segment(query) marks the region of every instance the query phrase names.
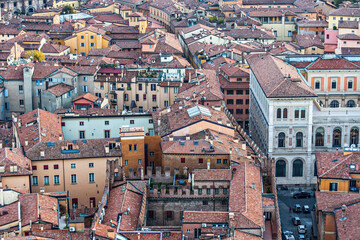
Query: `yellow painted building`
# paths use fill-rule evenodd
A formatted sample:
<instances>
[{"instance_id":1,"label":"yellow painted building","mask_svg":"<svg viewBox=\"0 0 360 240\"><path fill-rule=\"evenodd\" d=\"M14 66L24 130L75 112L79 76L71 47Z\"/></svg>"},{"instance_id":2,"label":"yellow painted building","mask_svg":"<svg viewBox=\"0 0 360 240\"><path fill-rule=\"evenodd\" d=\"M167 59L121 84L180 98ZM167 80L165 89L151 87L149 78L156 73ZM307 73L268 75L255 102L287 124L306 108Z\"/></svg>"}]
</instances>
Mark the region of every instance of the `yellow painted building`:
<instances>
[{"instance_id":1,"label":"yellow painted building","mask_svg":"<svg viewBox=\"0 0 360 240\"><path fill-rule=\"evenodd\" d=\"M93 26L89 26L89 27L84 28L74 32L73 35L65 39L64 42L65 45L70 47L70 52L73 53L80 54L84 56L87 56L89 52L92 48L102 49L108 47L111 40L111 39L108 35L107 37L105 30Z\"/></svg>"},{"instance_id":2,"label":"yellow painted building","mask_svg":"<svg viewBox=\"0 0 360 240\"><path fill-rule=\"evenodd\" d=\"M327 20L329 24L328 25L329 29L333 29L333 28L337 29L339 21L359 21L360 19L360 12L358 8L341 8L334 10L329 13L328 18Z\"/></svg>"},{"instance_id":3,"label":"yellow painted building","mask_svg":"<svg viewBox=\"0 0 360 240\"><path fill-rule=\"evenodd\" d=\"M55 0L53 3L53 8L64 7L68 5L74 7L72 8L76 8L80 6L80 5L79 1L75 0L63 0L57 1Z\"/></svg>"},{"instance_id":4,"label":"yellow painted building","mask_svg":"<svg viewBox=\"0 0 360 240\"><path fill-rule=\"evenodd\" d=\"M116 13L114 14L118 14L120 13L119 6L117 4L113 3L113 4L105 6L106 5L99 5L92 7L88 7L87 10L91 13L109 12Z\"/></svg>"},{"instance_id":5,"label":"yellow painted building","mask_svg":"<svg viewBox=\"0 0 360 240\"><path fill-rule=\"evenodd\" d=\"M359 193L360 185L360 157L359 159L360 152L360 148L356 148L356 151L354 151L350 148L344 148L344 153L316 153L316 160L318 172L318 179L317 185L318 191L325 192L335 192L344 193L355 192ZM346 149L351 149L350 151L346 151Z\"/></svg>"}]
</instances>

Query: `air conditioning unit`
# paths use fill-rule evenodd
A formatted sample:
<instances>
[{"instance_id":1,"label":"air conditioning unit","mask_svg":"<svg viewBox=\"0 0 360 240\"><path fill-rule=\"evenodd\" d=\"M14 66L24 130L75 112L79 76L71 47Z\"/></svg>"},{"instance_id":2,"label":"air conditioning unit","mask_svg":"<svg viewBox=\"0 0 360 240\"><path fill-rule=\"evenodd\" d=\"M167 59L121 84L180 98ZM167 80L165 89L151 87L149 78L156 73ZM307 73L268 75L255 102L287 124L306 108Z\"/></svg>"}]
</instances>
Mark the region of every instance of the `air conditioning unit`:
<instances>
[{"instance_id":1,"label":"air conditioning unit","mask_svg":"<svg viewBox=\"0 0 360 240\"><path fill-rule=\"evenodd\" d=\"M70 232L75 232L76 230L76 228L75 227L71 227L69 228Z\"/></svg>"},{"instance_id":2,"label":"air conditioning unit","mask_svg":"<svg viewBox=\"0 0 360 240\"><path fill-rule=\"evenodd\" d=\"M202 223L202 227L205 228L207 227L206 223Z\"/></svg>"}]
</instances>

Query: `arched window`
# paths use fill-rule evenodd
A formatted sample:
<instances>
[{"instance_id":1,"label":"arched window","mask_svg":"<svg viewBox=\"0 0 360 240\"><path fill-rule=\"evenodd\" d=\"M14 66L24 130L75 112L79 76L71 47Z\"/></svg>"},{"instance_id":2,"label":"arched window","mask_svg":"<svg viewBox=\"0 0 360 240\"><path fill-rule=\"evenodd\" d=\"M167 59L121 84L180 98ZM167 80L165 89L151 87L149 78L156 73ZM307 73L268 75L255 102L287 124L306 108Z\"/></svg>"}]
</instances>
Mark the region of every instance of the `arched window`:
<instances>
[{"instance_id":1,"label":"arched window","mask_svg":"<svg viewBox=\"0 0 360 240\"><path fill-rule=\"evenodd\" d=\"M278 160L276 163L276 177L286 177L286 162L283 160Z\"/></svg>"},{"instance_id":2,"label":"arched window","mask_svg":"<svg viewBox=\"0 0 360 240\"><path fill-rule=\"evenodd\" d=\"M283 111L283 118L286 119L287 119L287 114L288 116L287 112L287 108L284 108Z\"/></svg>"},{"instance_id":3,"label":"arched window","mask_svg":"<svg viewBox=\"0 0 360 240\"><path fill-rule=\"evenodd\" d=\"M355 107L355 102L352 100L348 100L350 101L347 101L346 107L352 108Z\"/></svg>"},{"instance_id":4,"label":"arched window","mask_svg":"<svg viewBox=\"0 0 360 240\"><path fill-rule=\"evenodd\" d=\"M281 110L279 107L277 110L277 119L281 119Z\"/></svg>"},{"instance_id":5,"label":"arched window","mask_svg":"<svg viewBox=\"0 0 360 240\"><path fill-rule=\"evenodd\" d=\"M350 145L353 144L359 144L359 129L357 127L353 127L350 132Z\"/></svg>"},{"instance_id":6,"label":"arched window","mask_svg":"<svg viewBox=\"0 0 360 240\"><path fill-rule=\"evenodd\" d=\"M293 164L293 177L302 177L303 175L303 162L299 159L298 159L294 161Z\"/></svg>"},{"instance_id":7,"label":"arched window","mask_svg":"<svg viewBox=\"0 0 360 240\"><path fill-rule=\"evenodd\" d=\"M317 128L315 135L315 146L324 146L324 128L320 127L321 128Z\"/></svg>"},{"instance_id":8,"label":"arched window","mask_svg":"<svg viewBox=\"0 0 360 240\"><path fill-rule=\"evenodd\" d=\"M285 147L285 133L282 132L278 134L278 147Z\"/></svg>"},{"instance_id":9,"label":"arched window","mask_svg":"<svg viewBox=\"0 0 360 240\"><path fill-rule=\"evenodd\" d=\"M335 128L333 131L333 147L341 147L341 129L339 128Z\"/></svg>"},{"instance_id":10,"label":"arched window","mask_svg":"<svg viewBox=\"0 0 360 240\"><path fill-rule=\"evenodd\" d=\"M331 108L339 108L339 102L337 100L333 100L332 102L331 100L330 107Z\"/></svg>"},{"instance_id":11,"label":"arched window","mask_svg":"<svg viewBox=\"0 0 360 240\"><path fill-rule=\"evenodd\" d=\"M303 134L300 132L299 131L296 135L296 147L302 147L303 145Z\"/></svg>"}]
</instances>

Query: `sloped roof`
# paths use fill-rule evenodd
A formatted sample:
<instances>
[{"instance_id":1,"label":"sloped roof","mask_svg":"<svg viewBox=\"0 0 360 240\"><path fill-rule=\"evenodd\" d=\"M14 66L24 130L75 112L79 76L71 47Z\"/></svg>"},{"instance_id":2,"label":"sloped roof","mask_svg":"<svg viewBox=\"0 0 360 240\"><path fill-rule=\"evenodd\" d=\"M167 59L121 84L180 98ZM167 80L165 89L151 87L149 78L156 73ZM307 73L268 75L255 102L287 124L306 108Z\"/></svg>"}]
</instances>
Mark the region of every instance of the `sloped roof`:
<instances>
[{"instance_id":1,"label":"sloped roof","mask_svg":"<svg viewBox=\"0 0 360 240\"><path fill-rule=\"evenodd\" d=\"M322 152L320 153L316 153L316 158L318 173L318 178L326 178L347 179L351 179L350 174L353 173L360 173L360 153L353 153L348 155L344 155L341 153L336 154L332 152ZM354 168L350 168L351 164Z\"/></svg>"},{"instance_id":2,"label":"sloped roof","mask_svg":"<svg viewBox=\"0 0 360 240\"><path fill-rule=\"evenodd\" d=\"M61 123L61 117L55 114L46 111L41 109L37 109L32 111L31 111L17 117L17 121L14 122L16 129L18 135L19 135L21 145L24 149L26 152L37 144L42 142L53 141L58 141L59 137L63 136L62 132ZM28 141L28 145L26 147L25 143L26 139Z\"/></svg>"},{"instance_id":3,"label":"sloped roof","mask_svg":"<svg viewBox=\"0 0 360 240\"><path fill-rule=\"evenodd\" d=\"M289 64L273 56L266 54L267 55L260 54L258 55L249 55L247 58L250 67L261 87L265 94L268 98L272 98L301 97L315 97L316 95L312 88L308 85L307 85L298 72L296 68Z\"/></svg>"}]
</instances>

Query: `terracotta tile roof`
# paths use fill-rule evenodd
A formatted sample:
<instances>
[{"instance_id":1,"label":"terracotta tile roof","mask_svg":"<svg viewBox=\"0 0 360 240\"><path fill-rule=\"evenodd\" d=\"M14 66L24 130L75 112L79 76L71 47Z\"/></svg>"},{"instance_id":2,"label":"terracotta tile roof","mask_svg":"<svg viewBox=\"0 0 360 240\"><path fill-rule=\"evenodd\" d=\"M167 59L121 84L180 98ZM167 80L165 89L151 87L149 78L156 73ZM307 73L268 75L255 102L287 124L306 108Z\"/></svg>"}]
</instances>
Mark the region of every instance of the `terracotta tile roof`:
<instances>
[{"instance_id":1,"label":"terracotta tile roof","mask_svg":"<svg viewBox=\"0 0 360 240\"><path fill-rule=\"evenodd\" d=\"M169 135L173 132L186 127L197 122L204 121L211 122L218 125L217 120L221 119L223 123L220 125L227 127L225 122L229 120L228 119L224 112L215 110L211 108L186 101L180 101L172 105L169 108L157 111L152 113L154 124L155 131L158 135L163 136ZM194 114L190 115L189 116L188 109L190 112L194 111ZM160 123L160 126L157 124L159 119ZM231 126L227 128L233 128ZM207 113L209 110L210 114Z\"/></svg>"},{"instance_id":2,"label":"terracotta tile roof","mask_svg":"<svg viewBox=\"0 0 360 240\"><path fill-rule=\"evenodd\" d=\"M107 203L107 207L104 218L102 222L104 224L111 226L110 220L117 222L116 221L119 213L121 213L120 226L117 227L121 231L133 231L137 230L137 226L139 219L140 212L143 199L143 195L146 190L146 181L129 181L111 189L109 198ZM130 209L130 211L127 210Z\"/></svg>"},{"instance_id":3,"label":"terracotta tile roof","mask_svg":"<svg viewBox=\"0 0 360 240\"><path fill-rule=\"evenodd\" d=\"M101 15L94 17L94 19L102 22L119 23L123 23L124 21L124 19L122 18L120 14L108 14L106 15Z\"/></svg>"},{"instance_id":4,"label":"terracotta tile roof","mask_svg":"<svg viewBox=\"0 0 360 240\"><path fill-rule=\"evenodd\" d=\"M194 181L230 181L231 179L231 173L230 169L196 169L193 171L194 177Z\"/></svg>"},{"instance_id":5,"label":"terracotta tile roof","mask_svg":"<svg viewBox=\"0 0 360 240\"><path fill-rule=\"evenodd\" d=\"M18 35L21 31L21 27L17 25L9 24L7 25L3 23L1 25L0 23L0 27L2 34L11 35Z\"/></svg>"},{"instance_id":6,"label":"terracotta tile roof","mask_svg":"<svg viewBox=\"0 0 360 240\"><path fill-rule=\"evenodd\" d=\"M96 66L69 66L68 68L80 75L95 75L97 73L98 69L98 67Z\"/></svg>"},{"instance_id":7,"label":"terracotta tile roof","mask_svg":"<svg viewBox=\"0 0 360 240\"><path fill-rule=\"evenodd\" d=\"M52 239L62 240L66 240L70 239L75 240L80 240L89 239L91 234L91 230L89 229L85 229L84 232L70 232L69 229L65 229L59 230L61 229L54 230L56 229L46 230L34 230L33 228L32 233L35 236L37 236Z\"/></svg>"},{"instance_id":8,"label":"terracotta tile roof","mask_svg":"<svg viewBox=\"0 0 360 240\"><path fill-rule=\"evenodd\" d=\"M262 227L264 224L264 222L262 214L263 210L262 203L261 176L259 167L249 163L250 162L245 161L240 163L236 165L231 168L232 173L232 177L230 190L229 205L229 211L235 212L239 212L239 214L237 222L240 226L249 225L253 227Z\"/></svg>"},{"instance_id":9,"label":"terracotta tile roof","mask_svg":"<svg viewBox=\"0 0 360 240\"><path fill-rule=\"evenodd\" d=\"M19 137L21 145L24 148L25 152L41 142L53 141L57 141L63 136L61 126L61 119L58 115L39 109L31 111L17 117L17 121L15 122L13 121L16 128L17 133ZM29 144L26 147L25 141Z\"/></svg>"},{"instance_id":10,"label":"terracotta tile roof","mask_svg":"<svg viewBox=\"0 0 360 240\"><path fill-rule=\"evenodd\" d=\"M193 101L198 102L200 103L203 97L205 97L207 102L208 101L221 101L224 99L224 95L221 91L218 79L217 78L216 72L213 70L205 69L204 68L203 73L205 77L204 78L200 80L199 78L198 83L193 83L191 87L183 88L180 89L176 98L178 100L185 100L185 99Z\"/></svg>"},{"instance_id":11,"label":"terracotta tile roof","mask_svg":"<svg viewBox=\"0 0 360 240\"><path fill-rule=\"evenodd\" d=\"M357 29L359 25L359 22L357 21L339 21L338 23L338 27L339 29L342 28Z\"/></svg>"},{"instance_id":12,"label":"terracotta tile roof","mask_svg":"<svg viewBox=\"0 0 360 240\"><path fill-rule=\"evenodd\" d=\"M7 67L7 69L6 70L2 70L0 71L0 75L3 79L8 80L19 80L23 79L23 67L25 66L20 66L18 67Z\"/></svg>"},{"instance_id":13,"label":"terracotta tile roof","mask_svg":"<svg viewBox=\"0 0 360 240\"><path fill-rule=\"evenodd\" d=\"M238 143L246 141L237 133L233 136L232 136L225 134L212 130L208 130L208 134L213 141L213 146L217 147L225 152L231 152L230 154L230 158L231 162L235 162L234 163L243 161L245 157L249 154L254 155L254 153L250 147L246 145L244 150L242 147L243 146Z\"/></svg>"},{"instance_id":14,"label":"terracotta tile roof","mask_svg":"<svg viewBox=\"0 0 360 240\"><path fill-rule=\"evenodd\" d=\"M350 173L360 173L359 167L360 167L360 153L352 153L348 155L344 155L341 153L338 154L330 152L323 152L321 153L316 153L316 158L318 173L318 178L326 178L347 179L351 179ZM351 168L352 165L355 168Z\"/></svg>"},{"instance_id":15,"label":"terracotta tile roof","mask_svg":"<svg viewBox=\"0 0 360 240\"><path fill-rule=\"evenodd\" d=\"M229 221L229 212L217 212L203 211L205 212L199 211L184 211L183 220L183 224L190 223L228 223Z\"/></svg>"},{"instance_id":16,"label":"terracotta tile roof","mask_svg":"<svg viewBox=\"0 0 360 240\"><path fill-rule=\"evenodd\" d=\"M262 29L243 28L241 29L234 29L223 31L227 37L228 36L237 39L237 38L244 39L276 39L275 35L270 31L266 31Z\"/></svg>"},{"instance_id":17,"label":"terracotta tile roof","mask_svg":"<svg viewBox=\"0 0 360 240\"><path fill-rule=\"evenodd\" d=\"M315 97L316 95L312 88L305 82L298 72L296 68L273 56L269 55L249 55L247 58L250 67L265 94L268 98L279 97Z\"/></svg>"},{"instance_id":18,"label":"terracotta tile roof","mask_svg":"<svg viewBox=\"0 0 360 240\"><path fill-rule=\"evenodd\" d=\"M343 58L329 59L318 58L318 59L307 67L308 70L320 70L347 69L360 69L360 67L351 62L346 59Z\"/></svg>"},{"instance_id":19,"label":"terracotta tile roof","mask_svg":"<svg viewBox=\"0 0 360 240\"><path fill-rule=\"evenodd\" d=\"M120 142L118 138L107 138L105 139L96 139L65 141L53 141L41 142L26 152L26 156L32 160L47 160L70 159L76 159L96 157L121 157L121 149ZM106 153L105 147L109 145L110 142L120 146L116 149L109 149L109 153ZM41 157L41 152L43 152L44 156L45 157ZM73 148L68 150L69 145Z\"/></svg>"},{"instance_id":20,"label":"terracotta tile roof","mask_svg":"<svg viewBox=\"0 0 360 240\"><path fill-rule=\"evenodd\" d=\"M344 210L340 208L335 210L335 216L337 232L338 239L354 239L355 236L359 236L359 232L360 226L359 228L360 216L360 200L356 202L356 203L348 205L347 206Z\"/></svg>"},{"instance_id":21,"label":"terracotta tile roof","mask_svg":"<svg viewBox=\"0 0 360 240\"><path fill-rule=\"evenodd\" d=\"M139 234L135 232L136 233L130 233L132 232L126 233L119 234L125 237L130 240L157 240L161 239L161 237L160 233L150 231L145 233L143 232L142 232ZM170 233L170 236L165 238L167 240L178 240L182 238L182 232L180 231L171 231L165 230L167 231L162 231L165 232ZM164 237L163 238L164 240Z\"/></svg>"},{"instance_id":22,"label":"terracotta tile roof","mask_svg":"<svg viewBox=\"0 0 360 240\"><path fill-rule=\"evenodd\" d=\"M24 156L22 149L12 148L10 151L10 148L1 148L0 151L0 165L5 167L4 168L4 173L1 173L0 176L17 176L30 175L32 174L31 165L31 160ZM9 167L13 165L17 165L17 172L11 172Z\"/></svg>"},{"instance_id":23,"label":"terracotta tile roof","mask_svg":"<svg viewBox=\"0 0 360 240\"><path fill-rule=\"evenodd\" d=\"M236 212L244 212L246 209L246 200L245 179L246 175L245 171L246 171L244 162L243 162L231 167L232 174L231 175L232 179L231 180L229 200L229 211Z\"/></svg>"},{"instance_id":24,"label":"terracotta tile roof","mask_svg":"<svg viewBox=\"0 0 360 240\"><path fill-rule=\"evenodd\" d=\"M34 70L32 78L36 80L37 79L43 79L49 76L58 72L62 72L74 77L78 74L67 67L60 66L56 65L52 62L50 63L36 63L34 69Z\"/></svg>"},{"instance_id":25,"label":"terracotta tile roof","mask_svg":"<svg viewBox=\"0 0 360 240\"><path fill-rule=\"evenodd\" d=\"M263 197L262 200L264 208L266 206L274 206L275 208L275 203L273 198Z\"/></svg>"},{"instance_id":26,"label":"terracotta tile roof","mask_svg":"<svg viewBox=\"0 0 360 240\"><path fill-rule=\"evenodd\" d=\"M316 193L315 191L316 201L316 206L318 210L326 212L332 212L337 208L341 208L344 204L346 205L354 203L360 201L360 194L356 193L347 193L327 192L321 192L317 191Z\"/></svg>"},{"instance_id":27,"label":"terracotta tile roof","mask_svg":"<svg viewBox=\"0 0 360 240\"><path fill-rule=\"evenodd\" d=\"M296 41L298 45L302 48L317 47L322 49L324 48L323 43L318 35L306 34L297 34L296 37Z\"/></svg>"},{"instance_id":28,"label":"terracotta tile roof","mask_svg":"<svg viewBox=\"0 0 360 240\"><path fill-rule=\"evenodd\" d=\"M58 200L55 198L35 193L29 194L20 194L17 201L11 204L1 207L0 206L0 211L8 210L8 214L0 216L0 226L14 222L18 220L18 202L20 202L21 219L22 227L26 226L30 224L30 222L35 223L41 221L46 223L50 223L56 226L59 224L58 219Z\"/></svg>"},{"instance_id":29,"label":"terracotta tile roof","mask_svg":"<svg viewBox=\"0 0 360 240\"><path fill-rule=\"evenodd\" d=\"M311 64L311 62L290 62L288 63L297 68L305 68Z\"/></svg>"},{"instance_id":30,"label":"terracotta tile roof","mask_svg":"<svg viewBox=\"0 0 360 240\"><path fill-rule=\"evenodd\" d=\"M307 20L303 20L296 22L296 25L300 27L322 27L327 28L328 26L328 22L324 20L311 20L305 19Z\"/></svg>"},{"instance_id":31,"label":"terracotta tile roof","mask_svg":"<svg viewBox=\"0 0 360 240\"><path fill-rule=\"evenodd\" d=\"M360 55L360 48L348 48L344 47L340 49L342 50L341 51L342 55ZM359 65L358 63L357 65Z\"/></svg>"},{"instance_id":32,"label":"terracotta tile roof","mask_svg":"<svg viewBox=\"0 0 360 240\"><path fill-rule=\"evenodd\" d=\"M273 0L243 0L243 5L260 5L258 4L262 5L269 4L271 5L274 4ZM290 4L290 5L294 3L296 1L294 0L277 0L276 3L277 4Z\"/></svg>"},{"instance_id":33,"label":"terracotta tile roof","mask_svg":"<svg viewBox=\"0 0 360 240\"><path fill-rule=\"evenodd\" d=\"M337 36L338 39L343 40L360 40L360 35L353 34L347 33L349 34L342 34Z\"/></svg>"},{"instance_id":34,"label":"terracotta tile roof","mask_svg":"<svg viewBox=\"0 0 360 240\"><path fill-rule=\"evenodd\" d=\"M46 90L43 92L49 92L56 96L57 97L61 96L70 91L74 89L75 88L71 86L63 83L58 83L60 84L54 85L50 87Z\"/></svg>"},{"instance_id":35,"label":"terracotta tile roof","mask_svg":"<svg viewBox=\"0 0 360 240\"><path fill-rule=\"evenodd\" d=\"M232 77L248 77L250 76L249 71L250 70L242 68L235 66L230 65L232 64L227 64L225 65L224 65L220 68L222 72L224 72L227 76Z\"/></svg>"},{"instance_id":36,"label":"terracotta tile roof","mask_svg":"<svg viewBox=\"0 0 360 240\"><path fill-rule=\"evenodd\" d=\"M167 142L163 141L161 143L162 154L204 154L211 155L228 154L228 153L221 150L215 147L214 147L213 151L206 151L205 153L204 149L205 149L209 150L211 146L210 142L207 141L202 139L203 140L187 140L171 141Z\"/></svg>"},{"instance_id":37,"label":"terracotta tile roof","mask_svg":"<svg viewBox=\"0 0 360 240\"><path fill-rule=\"evenodd\" d=\"M345 8L347 7L343 8L336 9L328 13L330 14L327 15L332 16L343 16L356 17L360 17L360 9L358 8Z\"/></svg>"},{"instance_id":38,"label":"terracotta tile roof","mask_svg":"<svg viewBox=\"0 0 360 240\"><path fill-rule=\"evenodd\" d=\"M84 99L88 100L92 102L96 102L99 98L96 96L90 93L86 93L74 99L73 102L76 102L77 100Z\"/></svg>"},{"instance_id":39,"label":"terracotta tile roof","mask_svg":"<svg viewBox=\"0 0 360 240\"><path fill-rule=\"evenodd\" d=\"M214 70L219 71L220 67L225 64L232 64L236 63L236 61L229 58L226 58L222 56L216 58L211 61L205 62L207 63L202 64L204 69L210 69Z\"/></svg>"},{"instance_id":40,"label":"terracotta tile roof","mask_svg":"<svg viewBox=\"0 0 360 240\"><path fill-rule=\"evenodd\" d=\"M259 240L264 239L258 236L253 235L250 233L244 232L237 230L236 229L234 235L235 239L254 240ZM232 240L232 238L230 238L227 240ZM226 240L225 238L224 240Z\"/></svg>"},{"instance_id":41,"label":"terracotta tile roof","mask_svg":"<svg viewBox=\"0 0 360 240\"><path fill-rule=\"evenodd\" d=\"M51 53L61 53L70 48L69 47L69 46L60 45L56 44L45 44L41 47L40 52L41 50L44 54Z\"/></svg>"}]
</instances>

